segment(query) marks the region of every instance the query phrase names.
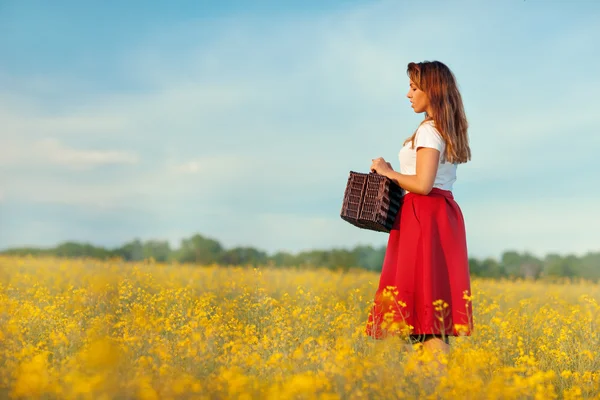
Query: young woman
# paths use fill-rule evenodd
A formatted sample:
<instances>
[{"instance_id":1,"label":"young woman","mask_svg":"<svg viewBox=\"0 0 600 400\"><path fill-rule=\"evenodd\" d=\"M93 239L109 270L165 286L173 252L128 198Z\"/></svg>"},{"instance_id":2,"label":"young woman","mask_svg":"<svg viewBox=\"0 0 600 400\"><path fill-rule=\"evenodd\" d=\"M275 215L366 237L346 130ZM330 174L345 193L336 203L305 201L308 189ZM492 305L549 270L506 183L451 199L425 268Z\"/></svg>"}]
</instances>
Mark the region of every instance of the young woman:
<instances>
[{"instance_id":1,"label":"young woman","mask_svg":"<svg viewBox=\"0 0 600 400\"><path fill-rule=\"evenodd\" d=\"M456 180L457 165L469 161L471 156L467 132L467 123L460 94L453 73L441 61L409 63L407 71L411 83L407 96L415 113L425 113L425 118L411 137L406 140L399 153L400 172L394 171L389 163L382 158L372 160L371 171L388 177L405 190L402 206L389 237L378 288L365 331L368 335L378 339L391 335L406 335L431 349L449 350L449 336L470 335L473 328L470 279L464 219L461 211L452 194L453 184Z\"/></svg>"}]
</instances>

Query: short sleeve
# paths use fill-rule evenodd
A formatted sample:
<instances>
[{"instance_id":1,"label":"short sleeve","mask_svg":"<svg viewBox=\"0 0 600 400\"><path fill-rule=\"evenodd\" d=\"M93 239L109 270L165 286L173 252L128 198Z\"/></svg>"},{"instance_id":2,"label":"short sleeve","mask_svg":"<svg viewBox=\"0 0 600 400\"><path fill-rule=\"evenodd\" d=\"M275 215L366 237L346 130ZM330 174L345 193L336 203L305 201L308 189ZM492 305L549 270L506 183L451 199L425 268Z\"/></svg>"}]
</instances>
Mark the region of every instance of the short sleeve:
<instances>
[{"instance_id":1,"label":"short sleeve","mask_svg":"<svg viewBox=\"0 0 600 400\"><path fill-rule=\"evenodd\" d=\"M440 153L444 153L445 143L439 132L429 123L425 123L418 128L416 135L414 144L414 148L417 149L420 147L425 147L437 149Z\"/></svg>"}]
</instances>

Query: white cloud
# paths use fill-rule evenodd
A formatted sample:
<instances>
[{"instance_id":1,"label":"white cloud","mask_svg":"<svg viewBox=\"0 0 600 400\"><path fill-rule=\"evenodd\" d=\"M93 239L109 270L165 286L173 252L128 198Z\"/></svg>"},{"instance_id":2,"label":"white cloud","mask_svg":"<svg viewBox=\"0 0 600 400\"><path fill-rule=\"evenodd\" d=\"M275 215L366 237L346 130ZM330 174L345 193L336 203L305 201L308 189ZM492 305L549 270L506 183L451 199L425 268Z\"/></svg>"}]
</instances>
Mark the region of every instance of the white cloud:
<instances>
[{"instance_id":1,"label":"white cloud","mask_svg":"<svg viewBox=\"0 0 600 400\"><path fill-rule=\"evenodd\" d=\"M28 143L24 140L6 139L0 141L0 166L38 166L40 169L48 166L60 166L77 169L87 169L103 165L136 164L139 160L138 155L132 152L117 150L85 150L72 148L65 145L56 139L49 138Z\"/></svg>"},{"instance_id":2,"label":"white cloud","mask_svg":"<svg viewBox=\"0 0 600 400\"><path fill-rule=\"evenodd\" d=\"M34 145L34 151L38 151L40 155L44 155L51 164L60 165L78 168L93 167L91 166L118 164L136 164L140 158L134 153L125 151L111 150L106 151L92 150L80 150L67 147L63 145L58 141L54 139L41 140Z\"/></svg>"},{"instance_id":3,"label":"white cloud","mask_svg":"<svg viewBox=\"0 0 600 400\"><path fill-rule=\"evenodd\" d=\"M45 115L43 108L33 107L26 107L20 109L16 109L11 113L4 112L0 116L3 126L3 137L8 138L26 137L28 139L42 139L46 137L76 137L84 134L96 137L107 137L115 133L121 133L128 127L126 114L115 113L103 114L99 109L94 113L67 113L67 115ZM4 95L8 98L13 97Z\"/></svg>"},{"instance_id":4,"label":"white cloud","mask_svg":"<svg viewBox=\"0 0 600 400\"><path fill-rule=\"evenodd\" d=\"M132 208L136 205L134 201L136 192L142 194L137 190L140 186L133 184L128 186L122 179L116 178L114 182L107 183L89 182L75 184L67 179L52 175L42 177L38 179L3 179L3 185L7 194L7 198L34 203L51 203L86 206L92 208L102 208L107 209L118 208L125 204L129 204Z\"/></svg>"}]
</instances>

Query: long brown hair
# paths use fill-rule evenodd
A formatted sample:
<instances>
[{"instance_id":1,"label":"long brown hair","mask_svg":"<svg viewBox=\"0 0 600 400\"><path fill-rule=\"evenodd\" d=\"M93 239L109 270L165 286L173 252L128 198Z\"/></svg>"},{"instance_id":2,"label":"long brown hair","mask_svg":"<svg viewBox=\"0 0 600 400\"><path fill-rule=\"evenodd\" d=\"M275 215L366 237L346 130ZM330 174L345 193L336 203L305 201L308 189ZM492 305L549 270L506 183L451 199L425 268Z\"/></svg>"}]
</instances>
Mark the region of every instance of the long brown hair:
<instances>
[{"instance_id":1,"label":"long brown hair","mask_svg":"<svg viewBox=\"0 0 600 400\"><path fill-rule=\"evenodd\" d=\"M436 128L440 133L446 144L445 159L451 163L465 163L471 159L471 153L468 136L468 124L465 114L461 95L457 86L455 76L446 65L438 61L425 62L418 63L410 62L407 68L407 74L417 87L427 95L429 99L433 116L426 115L424 122L433 120ZM415 132L411 137L406 140L405 144L410 141L414 147Z\"/></svg>"}]
</instances>

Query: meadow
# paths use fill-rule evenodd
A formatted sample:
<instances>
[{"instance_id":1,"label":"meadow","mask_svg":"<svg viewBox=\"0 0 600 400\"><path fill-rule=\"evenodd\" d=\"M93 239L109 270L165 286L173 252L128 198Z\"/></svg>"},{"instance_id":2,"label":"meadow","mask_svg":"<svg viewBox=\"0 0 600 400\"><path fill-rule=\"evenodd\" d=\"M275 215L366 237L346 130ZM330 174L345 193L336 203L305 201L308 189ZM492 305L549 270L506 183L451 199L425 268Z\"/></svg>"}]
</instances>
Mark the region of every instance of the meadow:
<instances>
[{"instance_id":1,"label":"meadow","mask_svg":"<svg viewBox=\"0 0 600 400\"><path fill-rule=\"evenodd\" d=\"M0 256L0 398L162 399L341 399L384 398L413 399L600 399L600 284L587 281L564 282L518 281L472 279L472 296L475 330L472 336L452 338L446 373L438 376L430 366L430 355L396 337L377 341L364 335L369 307L378 282L378 273L354 269L339 272L316 268L232 267L215 265L199 266L155 263L151 260L135 263L86 259L70 260L56 258Z\"/></svg>"}]
</instances>

